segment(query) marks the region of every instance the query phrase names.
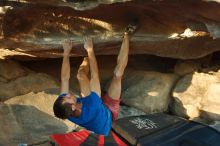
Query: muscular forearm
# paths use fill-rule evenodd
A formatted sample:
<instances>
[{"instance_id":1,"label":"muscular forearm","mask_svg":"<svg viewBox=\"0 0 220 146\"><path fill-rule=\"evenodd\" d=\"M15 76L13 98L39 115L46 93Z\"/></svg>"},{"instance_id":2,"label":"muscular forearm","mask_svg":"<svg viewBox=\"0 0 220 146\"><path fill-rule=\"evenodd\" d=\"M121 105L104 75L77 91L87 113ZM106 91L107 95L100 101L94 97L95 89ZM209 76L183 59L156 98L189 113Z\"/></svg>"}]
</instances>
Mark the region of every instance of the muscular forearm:
<instances>
[{"instance_id":1,"label":"muscular forearm","mask_svg":"<svg viewBox=\"0 0 220 146\"><path fill-rule=\"evenodd\" d=\"M88 56L90 65L91 77L92 79L94 76L97 77L99 76L98 70L98 67L95 55L93 49L89 50L88 51Z\"/></svg>"},{"instance_id":2,"label":"muscular forearm","mask_svg":"<svg viewBox=\"0 0 220 146\"><path fill-rule=\"evenodd\" d=\"M62 83L61 87L61 91L67 93L69 92L69 86L70 72L70 68L69 55L64 54L63 57L63 59L61 71L61 85Z\"/></svg>"},{"instance_id":3,"label":"muscular forearm","mask_svg":"<svg viewBox=\"0 0 220 146\"><path fill-rule=\"evenodd\" d=\"M98 67L95 55L93 49L89 50L88 51L88 55L90 66L91 78L90 83L91 91L92 91L96 92L100 97L101 95L101 90L99 78Z\"/></svg>"},{"instance_id":4,"label":"muscular forearm","mask_svg":"<svg viewBox=\"0 0 220 146\"><path fill-rule=\"evenodd\" d=\"M64 55L63 58L62 66L61 73L61 80L69 80L70 76L70 66L69 59L69 55Z\"/></svg>"}]
</instances>

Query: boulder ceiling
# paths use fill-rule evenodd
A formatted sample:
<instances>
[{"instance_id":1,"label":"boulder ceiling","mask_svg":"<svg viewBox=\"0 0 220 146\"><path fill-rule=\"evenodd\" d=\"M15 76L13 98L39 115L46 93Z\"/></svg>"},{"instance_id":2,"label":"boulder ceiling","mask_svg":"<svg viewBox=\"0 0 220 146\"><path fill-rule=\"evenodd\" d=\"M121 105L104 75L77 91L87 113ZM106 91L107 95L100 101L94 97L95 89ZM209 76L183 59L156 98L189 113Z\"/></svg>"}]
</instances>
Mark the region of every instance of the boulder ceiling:
<instances>
[{"instance_id":1,"label":"boulder ceiling","mask_svg":"<svg viewBox=\"0 0 220 146\"><path fill-rule=\"evenodd\" d=\"M188 59L199 58L220 50L220 4L218 0L214 1L194 0L142 0L126 1L118 0L111 3L107 0L101 1L85 1L74 3L70 1L66 2L59 0L52 0L48 1L38 0L24 0L19 2L11 1L6 1L0 2L0 27L1 31L0 40L0 58L7 57L17 57L52 58L57 58L62 56L62 48L61 43L64 38L69 38L75 43L74 48L71 53L72 56L83 56L87 54L83 49L82 37L85 35L91 35L94 39L95 51L97 55L108 55L117 54L120 48L123 31L128 24L133 21L139 21L139 26L137 32L132 36L130 54L148 54L171 58Z\"/></svg>"}]
</instances>

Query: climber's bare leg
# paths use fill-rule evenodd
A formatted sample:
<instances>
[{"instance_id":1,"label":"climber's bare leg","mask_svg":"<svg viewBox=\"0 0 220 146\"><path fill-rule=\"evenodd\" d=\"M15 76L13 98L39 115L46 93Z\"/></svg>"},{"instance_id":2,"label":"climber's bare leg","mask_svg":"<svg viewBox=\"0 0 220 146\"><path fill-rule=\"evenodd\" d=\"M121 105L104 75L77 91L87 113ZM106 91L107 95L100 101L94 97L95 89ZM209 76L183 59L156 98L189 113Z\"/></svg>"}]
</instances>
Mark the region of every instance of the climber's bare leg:
<instances>
[{"instance_id":1,"label":"climber's bare leg","mask_svg":"<svg viewBox=\"0 0 220 146\"><path fill-rule=\"evenodd\" d=\"M127 33L125 33L124 36L120 51L117 60L117 65L114 71L114 74L109 87L107 92L109 96L110 97L116 100L119 100L121 95L121 82L123 74L128 62L129 46L129 37Z\"/></svg>"}]
</instances>

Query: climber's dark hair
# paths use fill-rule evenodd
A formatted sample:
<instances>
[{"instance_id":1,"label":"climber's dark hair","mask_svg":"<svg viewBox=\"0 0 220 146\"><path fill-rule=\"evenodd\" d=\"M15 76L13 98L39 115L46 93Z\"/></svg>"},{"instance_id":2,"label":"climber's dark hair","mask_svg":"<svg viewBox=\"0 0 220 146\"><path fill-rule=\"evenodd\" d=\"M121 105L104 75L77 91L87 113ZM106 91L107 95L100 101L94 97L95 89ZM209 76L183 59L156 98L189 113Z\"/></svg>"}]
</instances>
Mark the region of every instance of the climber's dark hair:
<instances>
[{"instance_id":1,"label":"climber's dark hair","mask_svg":"<svg viewBox=\"0 0 220 146\"><path fill-rule=\"evenodd\" d=\"M64 103L64 100L65 96L61 96L59 97L58 97L54 103L53 108L53 109L55 116L61 119L66 119L72 116L73 116L72 105L69 103Z\"/></svg>"}]
</instances>

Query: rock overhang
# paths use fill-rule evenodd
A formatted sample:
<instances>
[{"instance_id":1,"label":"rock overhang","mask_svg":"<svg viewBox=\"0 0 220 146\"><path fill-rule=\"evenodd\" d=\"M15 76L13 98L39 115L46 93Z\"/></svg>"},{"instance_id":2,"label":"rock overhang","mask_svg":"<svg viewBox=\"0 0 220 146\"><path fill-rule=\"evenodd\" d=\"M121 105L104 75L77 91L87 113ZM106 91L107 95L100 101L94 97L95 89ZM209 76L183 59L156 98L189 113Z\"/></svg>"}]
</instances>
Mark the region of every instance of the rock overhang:
<instances>
[{"instance_id":1,"label":"rock overhang","mask_svg":"<svg viewBox=\"0 0 220 146\"><path fill-rule=\"evenodd\" d=\"M123 2L119 0L109 4L109 1L87 1L75 3L70 1L66 2L56 0L46 1L39 1L25 0L26 3L9 1L1 3L1 25L2 33L0 43L0 47L2 54L6 54L5 57L13 57L22 56L38 58L57 58L62 56L62 48L61 43L63 39L68 38L74 41L74 47L71 56L83 56L87 54L83 49L83 44L82 37L85 35L90 35L94 37L94 41L95 51L97 55L108 55L117 54L120 47L123 32L128 23L134 20L139 20L139 27L136 33L132 36L130 54L149 54L164 57L183 59L192 59L199 58L220 50L220 3L216 1L188 0L182 1L173 0L157 1L152 1L136 0ZM78 9L76 10L77 5Z\"/></svg>"}]
</instances>

